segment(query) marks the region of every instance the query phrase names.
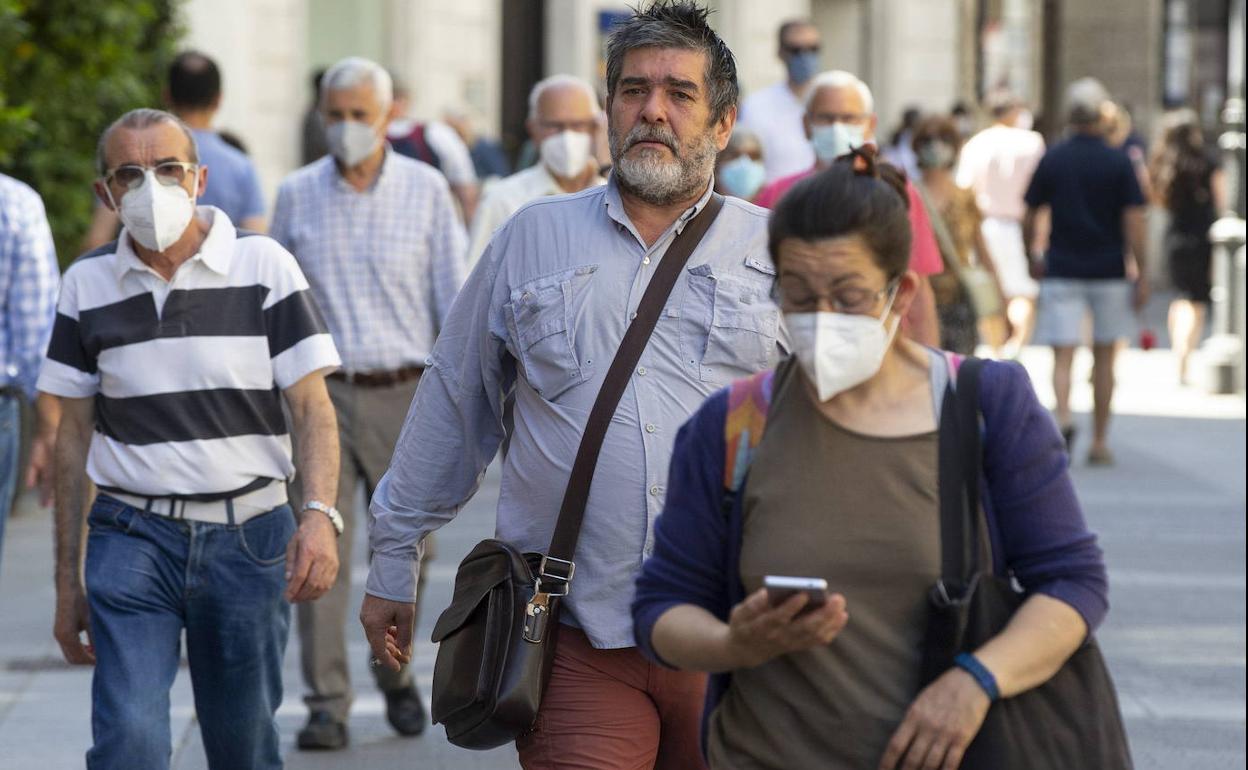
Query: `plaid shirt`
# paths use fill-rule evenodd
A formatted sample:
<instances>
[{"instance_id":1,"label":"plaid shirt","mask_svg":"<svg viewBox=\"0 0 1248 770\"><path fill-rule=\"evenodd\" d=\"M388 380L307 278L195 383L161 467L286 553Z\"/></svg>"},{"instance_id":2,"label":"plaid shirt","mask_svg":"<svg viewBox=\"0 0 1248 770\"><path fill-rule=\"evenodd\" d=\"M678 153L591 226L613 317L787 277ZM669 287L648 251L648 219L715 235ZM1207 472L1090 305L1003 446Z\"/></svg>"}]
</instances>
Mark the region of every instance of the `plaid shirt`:
<instances>
[{"instance_id":1,"label":"plaid shirt","mask_svg":"<svg viewBox=\"0 0 1248 770\"><path fill-rule=\"evenodd\" d=\"M308 280L348 372L387 371L425 363L454 298L465 279L467 240L445 179L431 167L387 150L381 173L371 189L361 192L351 187L340 174L332 157L325 157L291 174L280 186L270 234L294 254Z\"/></svg>"},{"instance_id":2,"label":"plaid shirt","mask_svg":"<svg viewBox=\"0 0 1248 770\"><path fill-rule=\"evenodd\" d=\"M40 365L48 343L55 315L59 276L54 244L42 200L34 190L13 178L0 174L0 302L4 311L0 314L0 387L19 387L32 400Z\"/></svg>"}]
</instances>

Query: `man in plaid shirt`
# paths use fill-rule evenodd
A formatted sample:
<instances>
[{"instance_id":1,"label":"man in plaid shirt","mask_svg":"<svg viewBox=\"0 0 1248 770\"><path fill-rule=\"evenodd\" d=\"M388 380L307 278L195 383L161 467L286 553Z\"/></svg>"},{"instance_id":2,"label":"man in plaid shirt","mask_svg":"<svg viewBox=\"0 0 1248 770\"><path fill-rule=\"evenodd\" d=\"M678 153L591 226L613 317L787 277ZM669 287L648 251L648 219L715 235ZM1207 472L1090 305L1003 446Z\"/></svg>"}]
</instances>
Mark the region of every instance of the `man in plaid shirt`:
<instances>
[{"instance_id":1,"label":"man in plaid shirt","mask_svg":"<svg viewBox=\"0 0 1248 770\"><path fill-rule=\"evenodd\" d=\"M320 108L331 153L290 175L279 190L270 233L294 254L308 280L344 362L341 372L329 376L329 388L338 416L342 456L338 506L347 522L345 534L339 539L340 563L349 566L356 485L362 481L368 498L386 470L403 421L436 336L465 277L467 240L446 181L432 166L396 154L384 140L393 94L392 80L383 68L367 59L349 58L329 69L321 83ZM335 586L319 601L299 605L299 632L310 719L297 738L300 749L339 749L348 745L346 721L351 699L344 625L349 597L351 568L340 569ZM409 672L374 667L378 684L386 696L388 722L402 735L418 735L425 727L424 709Z\"/></svg>"},{"instance_id":2,"label":"man in plaid shirt","mask_svg":"<svg viewBox=\"0 0 1248 770\"><path fill-rule=\"evenodd\" d=\"M0 557L3 552L4 529L13 498L20 451L20 399L34 400L35 384L54 320L59 278L54 244L42 200L33 189L13 178L0 174L0 334ZM50 452L51 443L37 448L44 453Z\"/></svg>"}]
</instances>

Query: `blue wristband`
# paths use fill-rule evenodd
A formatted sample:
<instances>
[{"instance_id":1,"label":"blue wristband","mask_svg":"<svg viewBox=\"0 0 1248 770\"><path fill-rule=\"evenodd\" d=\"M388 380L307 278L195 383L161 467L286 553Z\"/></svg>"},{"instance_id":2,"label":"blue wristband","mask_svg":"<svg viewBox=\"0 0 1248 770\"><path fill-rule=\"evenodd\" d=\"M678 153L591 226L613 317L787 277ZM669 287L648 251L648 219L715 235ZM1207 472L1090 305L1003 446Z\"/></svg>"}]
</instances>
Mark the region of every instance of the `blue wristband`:
<instances>
[{"instance_id":1,"label":"blue wristband","mask_svg":"<svg viewBox=\"0 0 1248 770\"><path fill-rule=\"evenodd\" d=\"M997 701L1001 696L994 676L975 656L969 653L964 652L957 655L954 660L955 665L971 675L988 696L991 702Z\"/></svg>"}]
</instances>

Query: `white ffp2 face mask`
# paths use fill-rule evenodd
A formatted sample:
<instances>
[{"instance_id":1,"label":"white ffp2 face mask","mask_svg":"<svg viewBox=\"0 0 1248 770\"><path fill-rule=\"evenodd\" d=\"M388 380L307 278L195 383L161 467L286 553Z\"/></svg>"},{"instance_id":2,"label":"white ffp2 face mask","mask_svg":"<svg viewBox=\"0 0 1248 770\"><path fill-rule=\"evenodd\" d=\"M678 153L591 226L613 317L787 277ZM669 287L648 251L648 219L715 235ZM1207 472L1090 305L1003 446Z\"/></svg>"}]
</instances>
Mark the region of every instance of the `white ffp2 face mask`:
<instances>
[{"instance_id":1,"label":"white ffp2 face mask","mask_svg":"<svg viewBox=\"0 0 1248 770\"><path fill-rule=\"evenodd\" d=\"M331 124L326 129L326 141L332 155L348 168L355 167L372 155L382 141L375 126L353 120L344 120Z\"/></svg>"},{"instance_id":2,"label":"white ffp2 face mask","mask_svg":"<svg viewBox=\"0 0 1248 770\"><path fill-rule=\"evenodd\" d=\"M191 195L180 185L166 185L158 182L153 169L146 170L144 182L136 189L129 191L122 196L119 207L114 200L120 219L130 236L144 248L158 252L163 252L181 238L194 215L195 209L195 198L198 193L198 168L196 168L196 195Z\"/></svg>"},{"instance_id":3,"label":"white ffp2 face mask","mask_svg":"<svg viewBox=\"0 0 1248 770\"><path fill-rule=\"evenodd\" d=\"M592 139L591 135L578 131L567 130L549 136L540 143L539 150L541 160L548 170L556 176L565 179L571 179L577 177L585 171L589 162Z\"/></svg>"},{"instance_id":4,"label":"white ffp2 face mask","mask_svg":"<svg viewBox=\"0 0 1248 770\"><path fill-rule=\"evenodd\" d=\"M825 312L788 313L784 317L798 361L816 388L819 399L825 402L871 378L879 371L884 357L899 325L899 318L889 324L887 319L892 303L891 297L882 317Z\"/></svg>"}]
</instances>

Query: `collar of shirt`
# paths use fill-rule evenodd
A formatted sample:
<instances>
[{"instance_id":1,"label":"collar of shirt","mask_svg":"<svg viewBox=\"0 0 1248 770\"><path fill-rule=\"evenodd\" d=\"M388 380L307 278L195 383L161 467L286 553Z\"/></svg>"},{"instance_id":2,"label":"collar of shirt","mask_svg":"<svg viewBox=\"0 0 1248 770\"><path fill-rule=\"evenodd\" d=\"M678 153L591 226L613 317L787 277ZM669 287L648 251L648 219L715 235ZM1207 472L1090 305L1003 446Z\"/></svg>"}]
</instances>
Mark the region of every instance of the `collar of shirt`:
<instances>
[{"instance_id":1,"label":"collar of shirt","mask_svg":"<svg viewBox=\"0 0 1248 770\"><path fill-rule=\"evenodd\" d=\"M377 192L384 189L393 175L389 170L392 165L389 161L394 153L389 141L385 141L382 165L377 177L368 189L362 191L358 190L349 183L339 169L337 161L331 155L330 162L326 165L327 173L335 190L342 192L360 195Z\"/></svg>"},{"instance_id":2,"label":"collar of shirt","mask_svg":"<svg viewBox=\"0 0 1248 770\"><path fill-rule=\"evenodd\" d=\"M228 275L236 239L236 231L229 219L217 208L210 206L199 206L196 211L196 218L209 222L209 231L198 251L188 261L200 261L208 268L221 275ZM134 249L127 232L123 229L119 236L113 266L116 278L120 282L131 272L143 272L156 274L152 268L140 259Z\"/></svg>"},{"instance_id":3,"label":"collar of shirt","mask_svg":"<svg viewBox=\"0 0 1248 770\"><path fill-rule=\"evenodd\" d=\"M623 204L616 175L613 171L608 178L605 194L603 200L610 218L625 228L645 247L645 242L629 218ZM668 233L673 232L678 235L682 232L685 225L703 209L713 193L713 186L708 179L706 190L694 205L685 210L665 233L655 243L661 242Z\"/></svg>"}]
</instances>

